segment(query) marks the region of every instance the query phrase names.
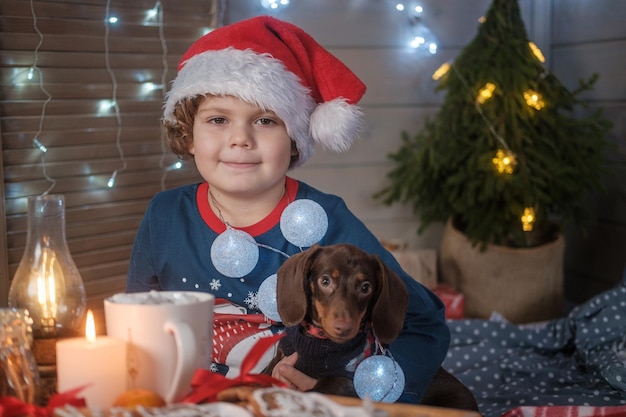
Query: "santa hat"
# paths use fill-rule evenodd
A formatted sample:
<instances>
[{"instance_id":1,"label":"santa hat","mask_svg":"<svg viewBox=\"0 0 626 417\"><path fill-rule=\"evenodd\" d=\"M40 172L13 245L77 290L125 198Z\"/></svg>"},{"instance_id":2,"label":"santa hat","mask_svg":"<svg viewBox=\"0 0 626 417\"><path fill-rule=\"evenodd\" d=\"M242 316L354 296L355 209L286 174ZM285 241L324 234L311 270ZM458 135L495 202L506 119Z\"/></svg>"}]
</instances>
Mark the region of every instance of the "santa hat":
<instances>
[{"instance_id":1,"label":"santa hat","mask_svg":"<svg viewBox=\"0 0 626 417\"><path fill-rule=\"evenodd\" d=\"M361 128L362 114L356 104L365 92L366 87L356 75L340 61L301 29L287 22L267 16L259 16L217 29L198 39L183 56L178 67L178 74L167 94L164 110L164 120L176 123L173 113L176 104L183 99L209 94L214 95L233 95L245 101L276 113L285 124L289 135L295 142L300 155L295 165L300 165L310 158L316 142L325 148L338 152L348 149Z\"/></svg>"}]
</instances>

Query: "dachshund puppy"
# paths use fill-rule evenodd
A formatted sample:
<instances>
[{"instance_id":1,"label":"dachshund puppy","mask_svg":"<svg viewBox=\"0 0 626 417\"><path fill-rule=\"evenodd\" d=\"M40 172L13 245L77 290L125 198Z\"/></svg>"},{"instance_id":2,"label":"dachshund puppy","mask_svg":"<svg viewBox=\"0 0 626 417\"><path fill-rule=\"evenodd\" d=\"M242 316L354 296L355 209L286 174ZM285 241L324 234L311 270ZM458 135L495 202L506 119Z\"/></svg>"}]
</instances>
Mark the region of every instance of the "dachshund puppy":
<instances>
[{"instance_id":1,"label":"dachshund puppy","mask_svg":"<svg viewBox=\"0 0 626 417\"><path fill-rule=\"evenodd\" d=\"M377 257L349 244L337 244L328 246L316 245L288 259L277 272L277 309L286 328L286 336L281 340L277 354L265 371L270 374L277 362L285 356L298 352L297 369L318 380L312 391L338 395L357 396L353 384L353 376L357 365L367 357L380 352L380 344L389 344L398 336L402 328L408 304L408 293L402 280Z\"/></svg>"}]
</instances>

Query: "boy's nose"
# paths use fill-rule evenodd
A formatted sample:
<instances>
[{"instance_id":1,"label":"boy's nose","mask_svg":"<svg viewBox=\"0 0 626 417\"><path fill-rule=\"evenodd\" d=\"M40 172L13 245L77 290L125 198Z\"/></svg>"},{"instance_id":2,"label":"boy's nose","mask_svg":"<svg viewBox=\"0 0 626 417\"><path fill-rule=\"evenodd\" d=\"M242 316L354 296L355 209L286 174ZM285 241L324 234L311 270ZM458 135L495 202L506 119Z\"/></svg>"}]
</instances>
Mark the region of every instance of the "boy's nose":
<instances>
[{"instance_id":1,"label":"boy's nose","mask_svg":"<svg viewBox=\"0 0 626 417\"><path fill-rule=\"evenodd\" d=\"M253 141L253 137L250 129L243 127L233 127L230 137L230 142L231 146L251 147Z\"/></svg>"}]
</instances>

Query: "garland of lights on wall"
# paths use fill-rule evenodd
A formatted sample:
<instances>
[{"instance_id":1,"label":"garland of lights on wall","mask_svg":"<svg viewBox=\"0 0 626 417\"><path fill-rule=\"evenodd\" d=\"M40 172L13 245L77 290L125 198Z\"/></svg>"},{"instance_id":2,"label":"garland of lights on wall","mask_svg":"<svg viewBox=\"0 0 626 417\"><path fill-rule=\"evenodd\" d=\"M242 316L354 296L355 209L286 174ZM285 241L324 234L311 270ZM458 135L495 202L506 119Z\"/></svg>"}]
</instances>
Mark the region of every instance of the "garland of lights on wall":
<instances>
[{"instance_id":1,"label":"garland of lights on wall","mask_svg":"<svg viewBox=\"0 0 626 417\"><path fill-rule=\"evenodd\" d=\"M115 136L115 142L120 161L120 168L114 170L106 182L108 188L114 188L119 173L127 169L127 162L125 158L121 142L122 122L120 110L117 99L117 92L118 84L109 59L109 34L111 25L119 24L120 18L110 13L110 0L107 0L103 22L105 26L104 45L105 65L111 81L112 89L111 98L100 101L98 108L98 115L103 115L111 113L115 116L117 129ZM37 82L39 88L46 98L42 106L39 122L38 129L32 139L33 146L41 153L41 163L43 176L51 184L41 195L46 195L56 186L56 180L48 175L45 156L49 149L40 139L46 114L46 109L53 97L46 89L44 85L44 75L38 64L40 46L44 43L44 35L37 26L38 19L34 6L34 0L30 0L30 6L34 29L39 37L39 41L34 50L32 65L25 72L25 82ZM168 70L167 59L167 45L163 29L163 8L161 2L157 1L154 6L145 12L144 25L149 26L157 26L162 49L162 70L160 83L144 82L141 89L142 93L147 95L158 89L162 90L165 95L166 78ZM160 166L163 172L160 188L164 189L165 176L169 172L183 168L183 162L178 160L171 164L165 164L167 152L164 139L162 137L162 155Z\"/></svg>"}]
</instances>

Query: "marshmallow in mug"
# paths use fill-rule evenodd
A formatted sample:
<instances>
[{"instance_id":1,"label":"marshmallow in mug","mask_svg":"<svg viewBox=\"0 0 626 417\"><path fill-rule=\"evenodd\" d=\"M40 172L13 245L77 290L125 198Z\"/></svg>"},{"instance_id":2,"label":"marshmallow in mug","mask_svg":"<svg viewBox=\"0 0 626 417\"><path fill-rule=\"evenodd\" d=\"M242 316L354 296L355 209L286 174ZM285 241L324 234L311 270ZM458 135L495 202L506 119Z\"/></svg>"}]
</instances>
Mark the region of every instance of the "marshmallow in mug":
<instances>
[{"instance_id":1,"label":"marshmallow in mug","mask_svg":"<svg viewBox=\"0 0 626 417\"><path fill-rule=\"evenodd\" d=\"M199 301L198 297L189 293L164 293L153 290L149 292L139 293L119 293L114 295L109 298L111 302L119 304L133 304L146 305L169 304L191 304Z\"/></svg>"}]
</instances>

